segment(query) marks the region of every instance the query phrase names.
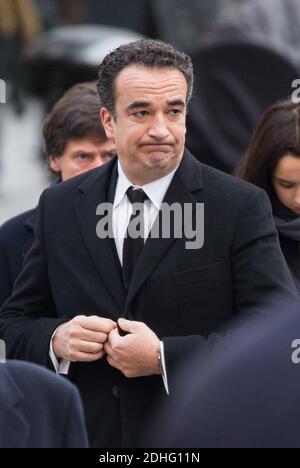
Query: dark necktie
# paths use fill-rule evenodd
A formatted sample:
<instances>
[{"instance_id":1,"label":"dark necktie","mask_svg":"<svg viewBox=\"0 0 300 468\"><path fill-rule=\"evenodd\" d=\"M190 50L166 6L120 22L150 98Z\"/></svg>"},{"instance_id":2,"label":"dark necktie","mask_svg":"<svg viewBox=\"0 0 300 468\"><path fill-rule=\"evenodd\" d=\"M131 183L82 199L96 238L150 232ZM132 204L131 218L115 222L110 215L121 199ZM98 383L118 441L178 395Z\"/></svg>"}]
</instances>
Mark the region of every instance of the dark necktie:
<instances>
[{"instance_id":1,"label":"dark necktie","mask_svg":"<svg viewBox=\"0 0 300 468\"><path fill-rule=\"evenodd\" d=\"M137 262L144 246L144 222L142 221L142 224L138 223L136 219L138 217L142 220L144 219L144 203L148 198L144 191L141 189L134 190L131 186L126 193L132 205L132 213L124 240L123 251L123 274L124 284L127 290L128 290L133 273ZM136 238L130 234L134 231L135 233L140 232L141 234Z\"/></svg>"}]
</instances>

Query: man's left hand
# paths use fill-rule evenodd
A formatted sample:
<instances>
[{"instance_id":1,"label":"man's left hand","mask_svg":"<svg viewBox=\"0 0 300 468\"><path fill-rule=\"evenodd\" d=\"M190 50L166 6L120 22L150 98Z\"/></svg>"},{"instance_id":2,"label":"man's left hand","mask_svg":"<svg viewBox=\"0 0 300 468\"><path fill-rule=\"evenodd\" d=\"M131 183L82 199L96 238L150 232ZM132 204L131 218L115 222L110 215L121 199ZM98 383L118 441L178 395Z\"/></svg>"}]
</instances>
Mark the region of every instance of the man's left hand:
<instances>
[{"instance_id":1,"label":"man's left hand","mask_svg":"<svg viewBox=\"0 0 300 468\"><path fill-rule=\"evenodd\" d=\"M141 322L131 321L120 319L118 323L121 329L128 333L125 337L121 337L117 329L112 330L109 335L108 340L105 344L104 348L107 354L107 362L113 367L119 370L128 378L133 378L160 374L158 362L158 352L160 349L160 342L157 336L148 326Z\"/></svg>"}]
</instances>

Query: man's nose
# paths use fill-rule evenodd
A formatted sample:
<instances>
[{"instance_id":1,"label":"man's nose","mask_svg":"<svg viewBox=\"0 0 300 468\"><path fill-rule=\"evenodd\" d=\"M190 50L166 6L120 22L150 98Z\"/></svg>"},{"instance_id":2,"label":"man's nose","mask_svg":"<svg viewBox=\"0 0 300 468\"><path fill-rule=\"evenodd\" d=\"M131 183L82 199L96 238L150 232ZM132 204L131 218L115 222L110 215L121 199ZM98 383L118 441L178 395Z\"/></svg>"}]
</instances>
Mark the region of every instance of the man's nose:
<instances>
[{"instance_id":1,"label":"man's nose","mask_svg":"<svg viewBox=\"0 0 300 468\"><path fill-rule=\"evenodd\" d=\"M163 140L169 137L170 133L164 116L162 115L158 115L152 120L150 125L148 131L149 136L158 140Z\"/></svg>"}]
</instances>

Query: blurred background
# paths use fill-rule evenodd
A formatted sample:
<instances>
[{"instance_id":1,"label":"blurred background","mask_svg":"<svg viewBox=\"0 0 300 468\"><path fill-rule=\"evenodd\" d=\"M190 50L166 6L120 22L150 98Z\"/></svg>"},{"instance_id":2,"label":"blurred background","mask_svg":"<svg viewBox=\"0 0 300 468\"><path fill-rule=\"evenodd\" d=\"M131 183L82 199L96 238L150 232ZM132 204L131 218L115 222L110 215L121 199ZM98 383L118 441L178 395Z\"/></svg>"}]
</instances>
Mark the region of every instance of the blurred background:
<instances>
[{"instance_id":1,"label":"blurred background","mask_svg":"<svg viewBox=\"0 0 300 468\"><path fill-rule=\"evenodd\" d=\"M41 192L51 181L44 158L41 131L44 117L59 97L72 85L79 82L97 79L97 67L108 51L123 43L143 37L158 38L169 42L193 56L196 76L196 87L189 114L187 145L197 158L221 170L231 173L243 155L253 130L262 112L274 101L292 94L292 81L300 77L300 0L67 0L0 0L0 79L6 82L6 103L0 103L0 224L10 217L35 206Z\"/></svg>"}]
</instances>

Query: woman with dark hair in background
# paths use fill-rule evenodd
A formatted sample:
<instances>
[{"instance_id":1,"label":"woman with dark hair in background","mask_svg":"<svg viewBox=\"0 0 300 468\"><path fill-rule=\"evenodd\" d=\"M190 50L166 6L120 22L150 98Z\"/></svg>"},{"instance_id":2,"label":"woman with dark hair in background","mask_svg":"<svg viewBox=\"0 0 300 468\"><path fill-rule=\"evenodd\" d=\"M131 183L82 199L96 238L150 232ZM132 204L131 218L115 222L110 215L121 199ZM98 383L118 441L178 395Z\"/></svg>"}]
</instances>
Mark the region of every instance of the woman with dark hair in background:
<instances>
[{"instance_id":1,"label":"woman with dark hair in background","mask_svg":"<svg viewBox=\"0 0 300 468\"><path fill-rule=\"evenodd\" d=\"M267 110L254 133L249 147L236 173L237 176L264 189L269 194L273 210L274 219L279 235L281 246L286 259L295 280L300 288L300 104L289 100L277 102Z\"/></svg>"}]
</instances>

